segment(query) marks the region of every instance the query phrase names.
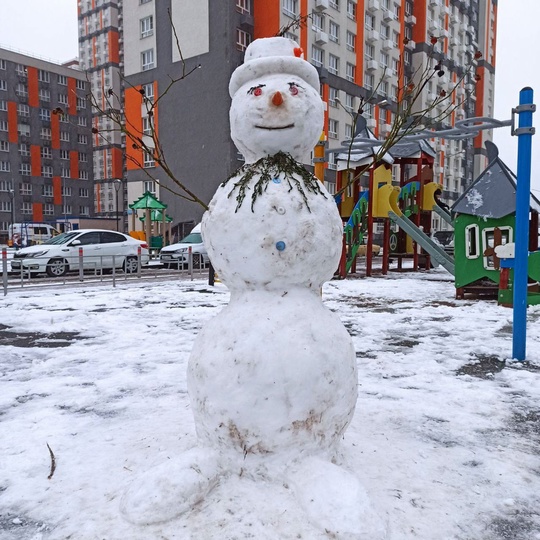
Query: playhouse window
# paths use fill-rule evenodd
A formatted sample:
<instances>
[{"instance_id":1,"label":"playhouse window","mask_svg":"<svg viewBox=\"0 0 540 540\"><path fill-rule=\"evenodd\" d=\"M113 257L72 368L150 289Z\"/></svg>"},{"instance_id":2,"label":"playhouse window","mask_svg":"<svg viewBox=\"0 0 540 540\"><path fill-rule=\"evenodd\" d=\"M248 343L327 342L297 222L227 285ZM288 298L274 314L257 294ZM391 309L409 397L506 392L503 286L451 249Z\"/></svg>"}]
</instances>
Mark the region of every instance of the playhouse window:
<instances>
[{"instance_id":1,"label":"playhouse window","mask_svg":"<svg viewBox=\"0 0 540 540\"><path fill-rule=\"evenodd\" d=\"M483 250L484 254L483 261L485 269L494 269L494 259L492 250L495 246L495 228L487 228L482 231L483 239ZM501 233L501 241L500 245L505 245L512 242L512 228L507 226L505 227L497 227ZM488 249L488 255L485 254Z\"/></svg>"},{"instance_id":2,"label":"playhouse window","mask_svg":"<svg viewBox=\"0 0 540 540\"><path fill-rule=\"evenodd\" d=\"M466 257L469 259L475 259L480 256L479 243L479 229L478 225L475 224L467 226L465 229L466 249Z\"/></svg>"}]
</instances>

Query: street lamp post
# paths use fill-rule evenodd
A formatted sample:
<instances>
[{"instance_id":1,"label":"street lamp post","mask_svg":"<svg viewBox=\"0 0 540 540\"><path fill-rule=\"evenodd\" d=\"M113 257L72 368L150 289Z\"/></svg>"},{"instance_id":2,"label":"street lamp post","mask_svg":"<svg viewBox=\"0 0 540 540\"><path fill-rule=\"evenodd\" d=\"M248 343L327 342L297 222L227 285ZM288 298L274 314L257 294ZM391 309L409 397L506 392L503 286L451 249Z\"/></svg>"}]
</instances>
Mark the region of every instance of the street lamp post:
<instances>
[{"instance_id":1,"label":"street lamp post","mask_svg":"<svg viewBox=\"0 0 540 540\"><path fill-rule=\"evenodd\" d=\"M115 179L113 184L116 192L116 228L118 232L119 230L119 191L123 182L119 179Z\"/></svg>"},{"instance_id":2,"label":"street lamp post","mask_svg":"<svg viewBox=\"0 0 540 540\"><path fill-rule=\"evenodd\" d=\"M13 242L14 229L15 219L15 214L14 210L15 210L14 200L15 196L15 192L13 188L12 187L9 191L10 196L11 200L11 234L12 244ZM9 233L8 235L8 241L9 239Z\"/></svg>"}]
</instances>

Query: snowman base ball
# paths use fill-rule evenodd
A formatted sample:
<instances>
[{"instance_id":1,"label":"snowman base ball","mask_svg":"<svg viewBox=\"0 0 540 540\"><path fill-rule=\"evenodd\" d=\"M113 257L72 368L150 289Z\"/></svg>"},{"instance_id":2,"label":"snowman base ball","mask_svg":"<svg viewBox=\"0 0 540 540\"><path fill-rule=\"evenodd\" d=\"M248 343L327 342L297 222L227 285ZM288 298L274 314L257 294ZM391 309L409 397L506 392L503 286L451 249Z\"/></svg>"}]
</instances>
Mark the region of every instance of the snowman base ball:
<instances>
[{"instance_id":1,"label":"snowman base ball","mask_svg":"<svg viewBox=\"0 0 540 540\"><path fill-rule=\"evenodd\" d=\"M245 63L232 74L229 89L231 96L231 136L245 158L245 165L218 188L202 221L202 235L212 264L230 291L230 303L201 330L194 345L188 367L188 388L200 447L192 449L149 472L132 484L122 499L121 510L127 519L140 525L168 521L190 510L217 486L233 476L290 486L310 523L342 540L381 539L386 535L357 477L336 464L339 444L353 416L357 397L356 358L351 338L337 316L325 307L319 294L323 283L331 278L338 265L342 248L342 222L334 200L322 184L301 166L317 142L323 127L324 109L320 96L317 70L302 58L302 51L294 41L284 38L257 39L246 48Z\"/></svg>"}]
</instances>

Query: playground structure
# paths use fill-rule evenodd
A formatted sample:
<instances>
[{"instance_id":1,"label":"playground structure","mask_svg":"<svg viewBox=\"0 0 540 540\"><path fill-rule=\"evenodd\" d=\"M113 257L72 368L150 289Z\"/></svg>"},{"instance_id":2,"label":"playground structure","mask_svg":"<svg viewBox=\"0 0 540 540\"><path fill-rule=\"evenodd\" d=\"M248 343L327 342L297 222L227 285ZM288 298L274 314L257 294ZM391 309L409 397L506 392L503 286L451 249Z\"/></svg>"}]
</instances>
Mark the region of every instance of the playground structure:
<instances>
[{"instance_id":1,"label":"playground structure","mask_svg":"<svg viewBox=\"0 0 540 540\"><path fill-rule=\"evenodd\" d=\"M376 224L382 227L382 274L389 272L390 259L398 261L398 270L403 270L402 261L406 258L412 259L412 267L415 271L422 265L427 269L432 265L441 265L454 275L454 261L441 246L430 238L432 211L436 212L447 222L452 223L452 217L437 205L434 194L443 187L433 181L433 167L435 152L426 141L414 141L392 149L392 154L387 156L379 166L370 168L367 174L367 181L360 177L337 197L338 206L344 222L344 247L339 272L341 278L356 270L356 260L359 248L365 244L366 260L365 274L371 277L373 270L373 249ZM370 148L361 156L338 154L337 188L339 192L352 175L357 176L373 158L376 148ZM392 166L399 166L399 186L392 184ZM360 135L367 139L372 139L373 135L364 127ZM412 177L406 178L406 169L416 171ZM392 224L399 226L397 231L392 231Z\"/></svg>"},{"instance_id":2,"label":"playground structure","mask_svg":"<svg viewBox=\"0 0 540 540\"><path fill-rule=\"evenodd\" d=\"M158 200L151 192L147 191L136 201L128 206L132 212L132 219L130 235L135 238L147 241L150 250L159 251L163 246L171 244L171 224L173 219L166 214L167 205ZM143 223L144 231L138 231L136 225L137 218ZM138 217L139 210L144 212L142 216Z\"/></svg>"}]
</instances>

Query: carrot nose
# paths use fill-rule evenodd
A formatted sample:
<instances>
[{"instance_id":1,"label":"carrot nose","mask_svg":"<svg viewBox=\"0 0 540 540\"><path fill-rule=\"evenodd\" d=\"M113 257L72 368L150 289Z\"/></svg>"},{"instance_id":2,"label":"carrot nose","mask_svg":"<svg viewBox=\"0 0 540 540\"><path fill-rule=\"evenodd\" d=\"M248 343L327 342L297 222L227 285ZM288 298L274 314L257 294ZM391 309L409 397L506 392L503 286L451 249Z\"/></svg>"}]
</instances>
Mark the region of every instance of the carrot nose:
<instances>
[{"instance_id":1,"label":"carrot nose","mask_svg":"<svg viewBox=\"0 0 540 540\"><path fill-rule=\"evenodd\" d=\"M276 91L273 96L272 98L272 102L275 106L279 106L283 103L283 99L282 94L278 91Z\"/></svg>"}]
</instances>

